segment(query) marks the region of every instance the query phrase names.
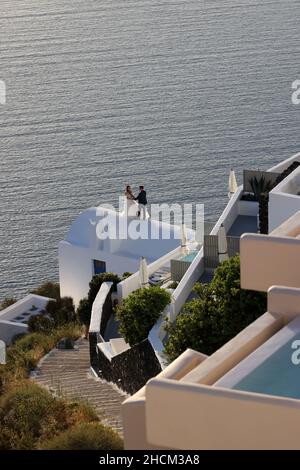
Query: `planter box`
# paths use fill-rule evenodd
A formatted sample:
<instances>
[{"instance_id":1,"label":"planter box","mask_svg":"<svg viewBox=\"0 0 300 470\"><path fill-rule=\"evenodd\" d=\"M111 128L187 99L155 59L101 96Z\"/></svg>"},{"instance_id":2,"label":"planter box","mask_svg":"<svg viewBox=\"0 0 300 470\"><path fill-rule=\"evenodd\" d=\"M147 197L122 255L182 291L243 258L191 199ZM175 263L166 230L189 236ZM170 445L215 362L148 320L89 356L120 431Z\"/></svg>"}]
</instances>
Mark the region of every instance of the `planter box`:
<instances>
[{"instance_id":1,"label":"planter box","mask_svg":"<svg viewBox=\"0 0 300 470\"><path fill-rule=\"evenodd\" d=\"M258 202L254 201L249 201L239 200L238 203L238 209L239 215L252 216L257 216L259 210L259 206Z\"/></svg>"}]
</instances>

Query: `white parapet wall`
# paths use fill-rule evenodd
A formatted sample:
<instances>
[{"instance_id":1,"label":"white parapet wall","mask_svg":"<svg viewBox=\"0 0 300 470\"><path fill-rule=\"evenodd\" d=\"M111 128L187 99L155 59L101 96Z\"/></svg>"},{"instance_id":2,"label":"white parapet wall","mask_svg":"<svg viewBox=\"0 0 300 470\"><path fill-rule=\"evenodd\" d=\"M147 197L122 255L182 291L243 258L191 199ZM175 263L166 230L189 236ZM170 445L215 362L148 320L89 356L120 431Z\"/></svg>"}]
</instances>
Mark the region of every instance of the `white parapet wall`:
<instances>
[{"instance_id":1,"label":"white parapet wall","mask_svg":"<svg viewBox=\"0 0 300 470\"><path fill-rule=\"evenodd\" d=\"M281 173L287 169L292 163L296 162L300 162L300 152L299 152L288 158L276 165L267 170L267 171L277 173Z\"/></svg>"},{"instance_id":2,"label":"white parapet wall","mask_svg":"<svg viewBox=\"0 0 300 470\"><path fill-rule=\"evenodd\" d=\"M176 449L223 450L257 450L300 449L300 445L298 433L300 417L300 401L286 398L274 397L253 393L181 382L162 379L152 379L146 387L146 436L151 446Z\"/></svg>"},{"instance_id":3,"label":"white parapet wall","mask_svg":"<svg viewBox=\"0 0 300 470\"><path fill-rule=\"evenodd\" d=\"M300 316L300 289L287 288L274 286L268 292L268 311L230 341L209 357L197 357L198 353L188 350L159 375L148 382L145 387L124 402L123 406L125 449L206 449L300 449L298 434L300 415L300 400L264 394L218 387L216 382L295 318Z\"/></svg>"},{"instance_id":4,"label":"white parapet wall","mask_svg":"<svg viewBox=\"0 0 300 470\"><path fill-rule=\"evenodd\" d=\"M272 285L279 285L300 288L300 239L289 237L278 237L269 235L249 234L244 234L241 238L240 244L241 288L259 291L267 291Z\"/></svg>"},{"instance_id":5,"label":"white parapet wall","mask_svg":"<svg viewBox=\"0 0 300 470\"><path fill-rule=\"evenodd\" d=\"M68 296L73 298L75 306L78 306L81 299L87 296L89 289L89 284L94 274L93 260L100 259L99 252L95 249L90 249L74 245L66 241L59 243L59 264L61 297ZM125 271L134 272L138 269L139 263L139 259L128 258L119 254L115 255L111 253L101 252L101 260L106 263L106 271L122 275Z\"/></svg>"},{"instance_id":6,"label":"white parapet wall","mask_svg":"<svg viewBox=\"0 0 300 470\"><path fill-rule=\"evenodd\" d=\"M272 190L269 194L269 231L273 230L281 224L285 220L300 210L300 167L295 170Z\"/></svg>"},{"instance_id":7,"label":"white parapet wall","mask_svg":"<svg viewBox=\"0 0 300 470\"><path fill-rule=\"evenodd\" d=\"M188 298L195 284L200 278L204 271L204 261L203 248L201 248L181 280L179 283L172 296L171 313L170 321L174 322L176 318L182 307Z\"/></svg>"},{"instance_id":8,"label":"white parapet wall","mask_svg":"<svg viewBox=\"0 0 300 470\"><path fill-rule=\"evenodd\" d=\"M43 310L44 310L50 298L45 297L33 294L30 294L0 312L0 339L4 341L8 346L10 343L14 336L18 334L23 334L28 332L27 322L31 316L39 314Z\"/></svg>"},{"instance_id":9,"label":"white parapet wall","mask_svg":"<svg viewBox=\"0 0 300 470\"><path fill-rule=\"evenodd\" d=\"M92 306L90 326L89 327L89 333L96 333L101 334L101 325L103 309L104 304L108 296L110 295L113 284L112 282L104 282L101 286L94 301Z\"/></svg>"}]
</instances>

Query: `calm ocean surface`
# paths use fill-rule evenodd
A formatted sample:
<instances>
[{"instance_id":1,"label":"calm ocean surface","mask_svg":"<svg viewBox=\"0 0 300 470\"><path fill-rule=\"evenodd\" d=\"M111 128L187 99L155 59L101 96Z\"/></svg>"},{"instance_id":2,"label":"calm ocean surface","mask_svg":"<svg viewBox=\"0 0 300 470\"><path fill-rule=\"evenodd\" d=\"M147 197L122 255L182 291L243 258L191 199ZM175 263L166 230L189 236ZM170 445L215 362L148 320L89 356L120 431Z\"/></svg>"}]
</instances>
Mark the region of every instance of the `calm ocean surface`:
<instances>
[{"instance_id":1,"label":"calm ocean surface","mask_svg":"<svg viewBox=\"0 0 300 470\"><path fill-rule=\"evenodd\" d=\"M44 280L56 280L58 276L57 245L80 210L105 202L115 203L125 183L146 185L151 202L204 202L208 220L215 220L227 201L228 171L233 166L241 182L242 168L266 168L300 150L300 107L291 104L291 83L300 76L300 2L296 0L74 0L0 0L0 78L7 84L7 104L0 109L0 299L7 295L21 295Z\"/></svg>"}]
</instances>

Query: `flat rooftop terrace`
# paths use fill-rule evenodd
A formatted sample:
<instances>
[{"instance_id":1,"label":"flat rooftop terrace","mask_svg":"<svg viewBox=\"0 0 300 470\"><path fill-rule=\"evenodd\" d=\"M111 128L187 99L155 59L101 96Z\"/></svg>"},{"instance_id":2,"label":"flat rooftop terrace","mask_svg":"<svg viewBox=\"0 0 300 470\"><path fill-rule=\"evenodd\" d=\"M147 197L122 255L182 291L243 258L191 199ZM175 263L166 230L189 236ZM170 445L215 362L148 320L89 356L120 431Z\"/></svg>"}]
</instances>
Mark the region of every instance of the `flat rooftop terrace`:
<instances>
[{"instance_id":1,"label":"flat rooftop terrace","mask_svg":"<svg viewBox=\"0 0 300 470\"><path fill-rule=\"evenodd\" d=\"M257 222L257 218L256 216L252 216L238 215L238 216L230 228L227 234L228 236L232 236L239 237L244 233L258 233Z\"/></svg>"}]
</instances>

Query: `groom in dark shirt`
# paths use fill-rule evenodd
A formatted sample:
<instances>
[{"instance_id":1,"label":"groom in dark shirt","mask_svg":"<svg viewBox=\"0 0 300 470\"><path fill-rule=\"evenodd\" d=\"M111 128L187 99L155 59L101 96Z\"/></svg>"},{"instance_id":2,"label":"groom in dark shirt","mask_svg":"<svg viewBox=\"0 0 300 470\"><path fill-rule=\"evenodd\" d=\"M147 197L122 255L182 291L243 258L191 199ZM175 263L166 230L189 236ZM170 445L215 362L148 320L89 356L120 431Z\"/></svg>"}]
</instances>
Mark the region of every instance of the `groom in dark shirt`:
<instances>
[{"instance_id":1,"label":"groom in dark shirt","mask_svg":"<svg viewBox=\"0 0 300 470\"><path fill-rule=\"evenodd\" d=\"M133 198L138 201L139 206L139 210L137 214L138 218L142 213L142 218L145 219L146 217L146 208L147 202L146 191L144 190L144 186L139 186L139 189L140 191L137 197Z\"/></svg>"}]
</instances>

